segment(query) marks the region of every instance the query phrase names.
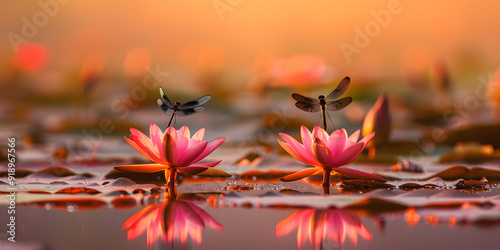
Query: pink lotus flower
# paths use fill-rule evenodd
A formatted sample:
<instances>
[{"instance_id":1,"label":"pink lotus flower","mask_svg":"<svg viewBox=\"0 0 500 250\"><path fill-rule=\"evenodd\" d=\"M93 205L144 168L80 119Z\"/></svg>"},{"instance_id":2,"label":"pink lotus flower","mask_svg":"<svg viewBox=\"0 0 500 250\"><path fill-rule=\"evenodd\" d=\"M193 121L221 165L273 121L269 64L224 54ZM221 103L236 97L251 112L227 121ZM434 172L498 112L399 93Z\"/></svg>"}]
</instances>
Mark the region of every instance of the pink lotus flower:
<instances>
[{"instance_id":1,"label":"pink lotus flower","mask_svg":"<svg viewBox=\"0 0 500 250\"><path fill-rule=\"evenodd\" d=\"M127 239L130 240L135 238L140 235L145 231L147 232L147 245L151 245L159 238L166 242L172 242L177 238L182 243L186 242L188 235L199 245L202 240L202 230L207 226L221 231L224 228L206 212L191 202L179 200L170 200L165 202L151 204L146 207L128 219L122 226L122 230L127 229Z\"/></svg>"},{"instance_id":2,"label":"pink lotus flower","mask_svg":"<svg viewBox=\"0 0 500 250\"><path fill-rule=\"evenodd\" d=\"M300 249L308 237L313 247L320 246L322 241L328 239L333 242L343 244L347 235L355 245L357 242L358 234L364 238L364 239L371 240L371 234L364 225L358 215L354 212L347 211L333 208L325 209L314 209L310 208L296 211L285 219L279 222L276 227L276 236L280 237L289 233L297 227L297 244Z\"/></svg>"},{"instance_id":3,"label":"pink lotus flower","mask_svg":"<svg viewBox=\"0 0 500 250\"><path fill-rule=\"evenodd\" d=\"M172 127L168 127L165 133L153 122L150 127L150 137L148 137L138 130L131 128L131 139L125 137L126 140L132 147L152 161L156 162L156 164L147 164L125 165L115 167L115 169L136 172L150 173L165 170L166 182L173 183L177 171L189 175L194 175L202 172L216 165L222 161L218 161L205 163L198 163L211 153L225 141L225 137L209 142L203 140L205 129L203 128L198 131L191 137L188 126L184 126L177 131Z\"/></svg>"},{"instance_id":4,"label":"pink lotus flower","mask_svg":"<svg viewBox=\"0 0 500 250\"><path fill-rule=\"evenodd\" d=\"M352 163L361 153L367 144L373 137L375 133L370 133L358 142L360 131L358 130L349 137L347 137L347 132L343 129L335 131L330 135L320 127L315 126L312 133L303 125L301 129L302 144L287 134L279 133L285 142L279 141L279 144L291 155L295 158L305 163L315 166L317 168L308 168L286 176L280 179L283 181L293 181L301 179L314 174L324 172L324 185L329 184L330 174L332 170L341 174L352 177L364 179L370 179L385 182L381 177L352 169L340 167Z\"/></svg>"}]
</instances>

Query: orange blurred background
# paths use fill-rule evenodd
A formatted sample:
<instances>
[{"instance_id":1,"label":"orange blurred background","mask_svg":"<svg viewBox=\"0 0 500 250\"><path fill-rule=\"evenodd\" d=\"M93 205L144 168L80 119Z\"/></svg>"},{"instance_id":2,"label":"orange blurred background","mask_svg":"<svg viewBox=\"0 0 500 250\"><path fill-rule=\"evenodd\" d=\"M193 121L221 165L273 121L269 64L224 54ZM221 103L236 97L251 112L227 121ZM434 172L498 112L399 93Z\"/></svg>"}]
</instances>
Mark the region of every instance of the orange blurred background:
<instances>
[{"instance_id":1,"label":"orange blurred background","mask_svg":"<svg viewBox=\"0 0 500 250\"><path fill-rule=\"evenodd\" d=\"M0 10L0 83L5 86L20 87L11 83L19 80L16 76L16 54L12 40L12 33L43 48L33 54L42 57L25 63L22 73L27 76L35 94L62 95L73 90L69 82L83 71L103 75L116 87L123 78L139 78L146 73L145 67L160 65L162 70L170 73L169 79L187 91L199 92L199 85L192 86L198 76L215 72L219 74L218 83L236 90L249 84L261 67L273 58L304 54L324 59L329 68L327 82L336 82L348 74L354 81L400 83L409 76L427 73L437 63L444 63L456 84L469 84L480 75L490 75L499 66L500 32L495 26L500 22L500 2L494 1L473 2L469 1L355 1L231 1L222 0L204 1L135 1L64 1L48 0L36 2L5 2ZM397 6L398 13L392 13L387 25L380 25L365 47L352 55L349 63L341 48L342 43L356 45L357 28L364 30L367 25L377 20L372 14L391 9L387 5ZM27 21L36 26L36 32L29 32L30 38L22 35Z\"/></svg>"}]
</instances>

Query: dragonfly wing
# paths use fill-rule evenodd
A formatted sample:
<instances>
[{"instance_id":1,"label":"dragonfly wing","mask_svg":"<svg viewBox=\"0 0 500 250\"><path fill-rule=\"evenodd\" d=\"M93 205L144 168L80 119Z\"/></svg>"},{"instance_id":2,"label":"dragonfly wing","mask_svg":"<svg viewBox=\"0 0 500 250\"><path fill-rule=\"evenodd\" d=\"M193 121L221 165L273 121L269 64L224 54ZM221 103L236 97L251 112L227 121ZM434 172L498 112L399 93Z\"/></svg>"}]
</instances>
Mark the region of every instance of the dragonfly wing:
<instances>
[{"instance_id":1,"label":"dragonfly wing","mask_svg":"<svg viewBox=\"0 0 500 250\"><path fill-rule=\"evenodd\" d=\"M328 103L328 101L332 101L339 98L340 97L346 92L350 84L350 79L349 77L345 77L333 91L329 93L325 99Z\"/></svg>"},{"instance_id":2,"label":"dragonfly wing","mask_svg":"<svg viewBox=\"0 0 500 250\"><path fill-rule=\"evenodd\" d=\"M167 97L162 88L160 88L160 95L162 100L165 105L173 109L174 105L173 104L168 97Z\"/></svg>"},{"instance_id":3,"label":"dragonfly wing","mask_svg":"<svg viewBox=\"0 0 500 250\"><path fill-rule=\"evenodd\" d=\"M186 109L178 110L176 114L178 115L176 116L188 116L193 114L198 113L204 110L204 107L193 107L195 108L190 108Z\"/></svg>"},{"instance_id":4,"label":"dragonfly wing","mask_svg":"<svg viewBox=\"0 0 500 250\"><path fill-rule=\"evenodd\" d=\"M317 112L321 111L321 107L319 103L311 104L303 102L296 102L295 105L298 108L304 111L309 112Z\"/></svg>"},{"instance_id":5,"label":"dragonfly wing","mask_svg":"<svg viewBox=\"0 0 500 250\"><path fill-rule=\"evenodd\" d=\"M333 101L327 102L326 105L328 111L337 111L342 109L349 105L353 100L351 97L346 97Z\"/></svg>"},{"instance_id":6,"label":"dragonfly wing","mask_svg":"<svg viewBox=\"0 0 500 250\"><path fill-rule=\"evenodd\" d=\"M171 115L174 113L174 110L168 106L160 99L158 99L157 102L159 106L166 114Z\"/></svg>"},{"instance_id":7,"label":"dragonfly wing","mask_svg":"<svg viewBox=\"0 0 500 250\"><path fill-rule=\"evenodd\" d=\"M210 100L211 98L211 96L209 95L205 95L195 100L191 101L190 101L179 106L180 111L181 110L186 109L190 109L204 104Z\"/></svg>"},{"instance_id":8,"label":"dragonfly wing","mask_svg":"<svg viewBox=\"0 0 500 250\"><path fill-rule=\"evenodd\" d=\"M293 93L292 96L292 98L298 102L301 102L309 104L318 104L319 106L319 99L308 97L306 97L302 95L295 93Z\"/></svg>"}]
</instances>

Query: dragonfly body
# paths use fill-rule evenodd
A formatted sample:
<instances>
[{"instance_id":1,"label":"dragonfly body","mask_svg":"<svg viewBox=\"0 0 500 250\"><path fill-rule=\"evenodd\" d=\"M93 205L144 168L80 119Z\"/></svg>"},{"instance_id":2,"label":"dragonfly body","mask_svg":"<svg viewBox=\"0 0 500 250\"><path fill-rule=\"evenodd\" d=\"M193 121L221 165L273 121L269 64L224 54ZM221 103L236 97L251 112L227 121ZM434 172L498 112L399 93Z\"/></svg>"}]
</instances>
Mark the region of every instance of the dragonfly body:
<instances>
[{"instance_id":1,"label":"dragonfly body","mask_svg":"<svg viewBox=\"0 0 500 250\"><path fill-rule=\"evenodd\" d=\"M177 100L174 104L174 106L172 108L175 114L179 109L179 107L182 103L178 101Z\"/></svg>"},{"instance_id":2,"label":"dragonfly body","mask_svg":"<svg viewBox=\"0 0 500 250\"><path fill-rule=\"evenodd\" d=\"M323 126L326 131L326 118L325 120L326 116L326 104L325 97L322 95L321 94L318 98L319 100L322 112L323 122Z\"/></svg>"},{"instance_id":3,"label":"dragonfly body","mask_svg":"<svg viewBox=\"0 0 500 250\"><path fill-rule=\"evenodd\" d=\"M321 108L324 109L326 105L325 96L321 95L320 95L318 98L320 102Z\"/></svg>"},{"instance_id":4,"label":"dragonfly body","mask_svg":"<svg viewBox=\"0 0 500 250\"><path fill-rule=\"evenodd\" d=\"M295 93L292 94L292 98L296 101L295 106L300 109L307 112L317 112L322 111L323 127L326 131L326 111L336 111L340 110L349 105L352 101L352 97L345 97L338 99L340 97L344 94L349 86L350 82L350 77L345 77L334 90L327 95L328 96L321 95L317 98L308 97Z\"/></svg>"},{"instance_id":5,"label":"dragonfly body","mask_svg":"<svg viewBox=\"0 0 500 250\"><path fill-rule=\"evenodd\" d=\"M186 116L198 113L204 110L204 107L200 106L207 102L211 99L211 95L206 95L199 98L195 100L187 102L183 104L181 102L177 101L174 103L167 97L162 88L160 88L160 94L161 98L157 102L159 106L167 115L171 115L170 120L168 124L169 127L175 115L176 116Z\"/></svg>"}]
</instances>

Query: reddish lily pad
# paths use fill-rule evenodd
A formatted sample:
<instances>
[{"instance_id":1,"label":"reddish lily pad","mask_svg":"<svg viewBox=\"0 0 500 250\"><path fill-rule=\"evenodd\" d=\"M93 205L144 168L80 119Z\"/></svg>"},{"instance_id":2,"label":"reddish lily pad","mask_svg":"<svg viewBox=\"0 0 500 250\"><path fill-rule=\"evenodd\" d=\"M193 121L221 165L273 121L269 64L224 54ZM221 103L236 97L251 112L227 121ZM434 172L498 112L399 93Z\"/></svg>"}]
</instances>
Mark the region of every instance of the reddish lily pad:
<instances>
[{"instance_id":1,"label":"reddish lily pad","mask_svg":"<svg viewBox=\"0 0 500 250\"><path fill-rule=\"evenodd\" d=\"M236 192L242 192L251 191L255 189L255 187L254 186L246 185L227 185L223 188L226 190L228 190Z\"/></svg>"},{"instance_id":2,"label":"reddish lily pad","mask_svg":"<svg viewBox=\"0 0 500 250\"><path fill-rule=\"evenodd\" d=\"M21 178L25 177L30 174L34 172L30 170L20 169L16 169L15 176L17 178ZM2 170L4 171L0 171L0 177L7 177L9 173L8 170Z\"/></svg>"},{"instance_id":3,"label":"reddish lily pad","mask_svg":"<svg viewBox=\"0 0 500 250\"><path fill-rule=\"evenodd\" d=\"M208 177L222 177L224 178L231 177L231 174L228 173L222 170L215 168L209 168L204 171L198 174L197 175L197 176Z\"/></svg>"},{"instance_id":4,"label":"reddish lily pad","mask_svg":"<svg viewBox=\"0 0 500 250\"><path fill-rule=\"evenodd\" d=\"M453 151L444 154L440 157L439 162L442 163L456 162L475 163L481 163L497 159L496 160L500 159L500 150L494 150L493 145L483 145L473 142L466 143L457 143Z\"/></svg>"},{"instance_id":5,"label":"reddish lily pad","mask_svg":"<svg viewBox=\"0 0 500 250\"><path fill-rule=\"evenodd\" d=\"M239 167L244 166L254 166L258 164L262 159L262 157L259 153L255 152L249 152L241 158L235 162L235 165Z\"/></svg>"},{"instance_id":6,"label":"reddish lily pad","mask_svg":"<svg viewBox=\"0 0 500 250\"><path fill-rule=\"evenodd\" d=\"M390 189L395 188L395 186L390 184L371 180L344 180L337 183L337 184L343 191L347 191L353 189L363 189L370 190L383 188Z\"/></svg>"},{"instance_id":7,"label":"reddish lily pad","mask_svg":"<svg viewBox=\"0 0 500 250\"><path fill-rule=\"evenodd\" d=\"M464 166L453 166L433 175L429 178L439 177L446 181L450 181L455 180L462 178L466 180L481 180L484 176L489 180L496 180L496 181L500 180L500 171L496 170L489 169L477 167L474 167L470 169Z\"/></svg>"},{"instance_id":8,"label":"reddish lily pad","mask_svg":"<svg viewBox=\"0 0 500 250\"><path fill-rule=\"evenodd\" d=\"M500 138L500 124L483 124L479 125L476 125L464 127L448 132L444 143L450 145L454 145L459 142L478 142L482 144L488 144L492 145L496 149L500 148L500 140L497 139Z\"/></svg>"},{"instance_id":9,"label":"reddish lily pad","mask_svg":"<svg viewBox=\"0 0 500 250\"><path fill-rule=\"evenodd\" d=\"M241 179L247 181L255 179L265 179L265 181L268 181L274 179L278 179L287 175L294 173L295 171L272 170L266 171L254 170L250 170L242 173L240 176Z\"/></svg>"},{"instance_id":10,"label":"reddish lily pad","mask_svg":"<svg viewBox=\"0 0 500 250\"><path fill-rule=\"evenodd\" d=\"M29 190L31 191L27 191L27 193L36 194L51 194L50 192L41 190Z\"/></svg>"},{"instance_id":11,"label":"reddish lily pad","mask_svg":"<svg viewBox=\"0 0 500 250\"><path fill-rule=\"evenodd\" d=\"M397 187L400 189L406 191L411 191L419 189L435 189L439 187L439 186L432 184L426 184L422 185L417 183L405 183Z\"/></svg>"},{"instance_id":12,"label":"reddish lily pad","mask_svg":"<svg viewBox=\"0 0 500 250\"><path fill-rule=\"evenodd\" d=\"M372 215L380 214L383 213L388 212L405 211L409 207L403 204L402 204L381 199L375 198L365 198L365 199L347 206L343 209L357 211L361 213Z\"/></svg>"},{"instance_id":13,"label":"reddish lily pad","mask_svg":"<svg viewBox=\"0 0 500 250\"><path fill-rule=\"evenodd\" d=\"M49 167L51 168L47 168L34 172L37 173L45 173L53 175L57 177L64 177L76 175L76 173L72 171L67 168L63 167Z\"/></svg>"},{"instance_id":14,"label":"reddish lily pad","mask_svg":"<svg viewBox=\"0 0 500 250\"><path fill-rule=\"evenodd\" d=\"M68 188L62 189L54 193L57 194L79 194L83 193L90 194L96 194L101 193L100 191L90 188L81 187L78 187L74 188Z\"/></svg>"},{"instance_id":15,"label":"reddish lily pad","mask_svg":"<svg viewBox=\"0 0 500 250\"><path fill-rule=\"evenodd\" d=\"M458 189L487 189L487 185L489 185L489 183L484 181L472 180L469 180L465 181L459 181L459 182L455 184L455 188Z\"/></svg>"},{"instance_id":16,"label":"reddish lily pad","mask_svg":"<svg viewBox=\"0 0 500 250\"><path fill-rule=\"evenodd\" d=\"M122 177L125 178L129 179L139 184L154 184L160 186L164 185L166 183L164 173L164 171L157 172L153 173L142 173L125 171L113 169L104 176L104 178L109 179L117 179Z\"/></svg>"}]
</instances>

